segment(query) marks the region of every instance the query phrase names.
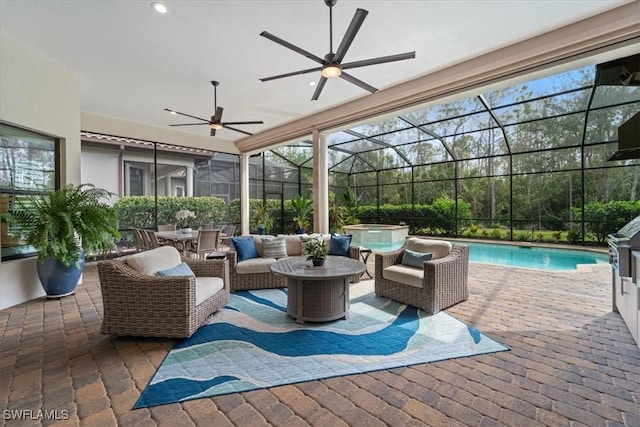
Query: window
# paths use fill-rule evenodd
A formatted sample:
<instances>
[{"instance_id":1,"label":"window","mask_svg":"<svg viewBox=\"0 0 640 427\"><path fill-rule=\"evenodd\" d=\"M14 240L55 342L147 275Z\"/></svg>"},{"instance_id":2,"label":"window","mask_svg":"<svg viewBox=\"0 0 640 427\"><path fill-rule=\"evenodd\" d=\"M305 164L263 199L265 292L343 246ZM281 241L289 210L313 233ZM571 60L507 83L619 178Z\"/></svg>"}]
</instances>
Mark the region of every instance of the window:
<instances>
[{"instance_id":1,"label":"window","mask_svg":"<svg viewBox=\"0 0 640 427\"><path fill-rule=\"evenodd\" d=\"M58 165L59 151L57 139L0 123L0 212L6 212L13 201L35 194L44 194L59 187L59 176ZM3 223L0 226L1 255L3 261L29 256L35 253L34 248L10 237L7 224Z\"/></svg>"},{"instance_id":2,"label":"window","mask_svg":"<svg viewBox=\"0 0 640 427\"><path fill-rule=\"evenodd\" d=\"M129 196L145 196L144 187L144 170L139 168L130 167L129 172Z\"/></svg>"}]
</instances>

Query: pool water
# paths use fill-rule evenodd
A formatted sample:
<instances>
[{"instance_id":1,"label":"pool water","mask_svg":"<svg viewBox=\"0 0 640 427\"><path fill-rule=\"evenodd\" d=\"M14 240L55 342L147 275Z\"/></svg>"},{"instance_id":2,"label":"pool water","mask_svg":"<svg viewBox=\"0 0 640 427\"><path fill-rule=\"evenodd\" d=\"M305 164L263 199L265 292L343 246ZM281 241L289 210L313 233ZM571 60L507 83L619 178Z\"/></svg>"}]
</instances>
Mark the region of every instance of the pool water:
<instances>
[{"instance_id":1,"label":"pool water","mask_svg":"<svg viewBox=\"0 0 640 427\"><path fill-rule=\"evenodd\" d=\"M469 247L469 253L470 261L491 264L546 270L574 270L578 264L608 264L608 254L588 251L535 247L469 242L461 242ZM391 245L366 245L375 251L391 251L399 248L403 244L399 242Z\"/></svg>"}]
</instances>

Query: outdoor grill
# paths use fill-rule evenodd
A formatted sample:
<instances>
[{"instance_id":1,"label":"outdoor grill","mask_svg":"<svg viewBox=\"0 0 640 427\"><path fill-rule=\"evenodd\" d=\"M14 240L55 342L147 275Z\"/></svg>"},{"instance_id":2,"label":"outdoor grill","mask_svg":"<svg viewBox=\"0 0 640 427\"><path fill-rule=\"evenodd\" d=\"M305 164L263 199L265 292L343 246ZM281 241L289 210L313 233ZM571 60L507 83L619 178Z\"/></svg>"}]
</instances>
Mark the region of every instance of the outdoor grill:
<instances>
[{"instance_id":1,"label":"outdoor grill","mask_svg":"<svg viewBox=\"0 0 640 427\"><path fill-rule=\"evenodd\" d=\"M609 247L610 262L614 270L614 275L621 277L632 277L632 250L640 250L640 215L622 227L617 233L610 234L607 240Z\"/></svg>"}]
</instances>

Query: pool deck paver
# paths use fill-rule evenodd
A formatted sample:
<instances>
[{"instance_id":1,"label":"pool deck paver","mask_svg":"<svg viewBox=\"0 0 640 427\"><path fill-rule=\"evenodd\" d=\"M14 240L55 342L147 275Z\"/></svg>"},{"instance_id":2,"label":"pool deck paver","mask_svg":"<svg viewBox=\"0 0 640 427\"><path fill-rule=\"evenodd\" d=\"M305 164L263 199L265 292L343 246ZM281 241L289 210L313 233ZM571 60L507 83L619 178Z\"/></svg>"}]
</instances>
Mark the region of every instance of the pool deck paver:
<instances>
[{"instance_id":1,"label":"pool deck paver","mask_svg":"<svg viewBox=\"0 0 640 427\"><path fill-rule=\"evenodd\" d=\"M618 313L611 312L611 269L607 265L586 266L570 272L547 272L470 263L470 299L449 309L448 313L510 347L509 351L321 380L136 410L131 408L174 342L167 339L113 338L99 334L102 306L95 264L89 263L75 295L58 300L39 299L0 311L2 338L0 346L0 407L4 425L162 426L335 426L356 425L379 426L538 426L640 426L640 353ZM69 420L6 419L4 410L68 410Z\"/></svg>"}]
</instances>

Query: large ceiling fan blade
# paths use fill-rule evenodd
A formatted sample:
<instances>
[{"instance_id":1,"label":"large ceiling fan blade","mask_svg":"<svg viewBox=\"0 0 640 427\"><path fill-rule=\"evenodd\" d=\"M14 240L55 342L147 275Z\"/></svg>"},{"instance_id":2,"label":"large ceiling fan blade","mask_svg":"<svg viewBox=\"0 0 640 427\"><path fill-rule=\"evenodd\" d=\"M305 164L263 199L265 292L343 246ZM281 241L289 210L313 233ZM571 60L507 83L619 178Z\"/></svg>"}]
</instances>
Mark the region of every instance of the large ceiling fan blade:
<instances>
[{"instance_id":1,"label":"large ceiling fan blade","mask_svg":"<svg viewBox=\"0 0 640 427\"><path fill-rule=\"evenodd\" d=\"M223 112L223 107L217 107L215 113L214 119L212 121L215 123L219 123L221 119Z\"/></svg>"},{"instance_id":2,"label":"large ceiling fan blade","mask_svg":"<svg viewBox=\"0 0 640 427\"><path fill-rule=\"evenodd\" d=\"M263 82L293 76L300 75L308 73L320 71L322 67L316 67L308 69L278 75L265 78L260 78L259 80Z\"/></svg>"},{"instance_id":3,"label":"large ceiling fan blade","mask_svg":"<svg viewBox=\"0 0 640 427\"><path fill-rule=\"evenodd\" d=\"M264 124L264 122L262 121L241 121L237 122L221 122L220 124L224 126L229 125L239 125L258 124Z\"/></svg>"},{"instance_id":4,"label":"large ceiling fan blade","mask_svg":"<svg viewBox=\"0 0 640 427\"><path fill-rule=\"evenodd\" d=\"M240 129L239 129L229 126L223 124L222 126L226 129L232 130L237 132L242 133L249 136L253 135L253 134Z\"/></svg>"},{"instance_id":5,"label":"large ceiling fan blade","mask_svg":"<svg viewBox=\"0 0 640 427\"><path fill-rule=\"evenodd\" d=\"M207 123L209 123L211 122L207 119L183 113L165 108L164 110L171 113L180 115L203 121Z\"/></svg>"},{"instance_id":6,"label":"large ceiling fan blade","mask_svg":"<svg viewBox=\"0 0 640 427\"><path fill-rule=\"evenodd\" d=\"M355 13L349 26L333 58L333 61L339 64L341 62L354 39L368 13L368 11L358 8Z\"/></svg>"},{"instance_id":7,"label":"large ceiling fan blade","mask_svg":"<svg viewBox=\"0 0 640 427\"><path fill-rule=\"evenodd\" d=\"M415 58L415 51L409 52L381 57L358 61L341 64L341 67L343 70L372 65L403 60Z\"/></svg>"},{"instance_id":8,"label":"large ceiling fan blade","mask_svg":"<svg viewBox=\"0 0 640 427\"><path fill-rule=\"evenodd\" d=\"M197 123L179 124L169 124L169 126L177 127L180 126L185 126L202 125L209 125L209 122L205 122L207 123Z\"/></svg>"},{"instance_id":9,"label":"large ceiling fan blade","mask_svg":"<svg viewBox=\"0 0 640 427\"><path fill-rule=\"evenodd\" d=\"M264 37L285 47L305 56L310 59L321 64L324 64L324 60L321 58L309 52L271 34L266 31L264 31L259 34Z\"/></svg>"},{"instance_id":10,"label":"large ceiling fan blade","mask_svg":"<svg viewBox=\"0 0 640 427\"><path fill-rule=\"evenodd\" d=\"M358 79L347 73L344 72L343 71L339 77L350 82L372 93L377 91L378 90L374 87Z\"/></svg>"},{"instance_id":11,"label":"large ceiling fan blade","mask_svg":"<svg viewBox=\"0 0 640 427\"><path fill-rule=\"evenodd\" d=\"M324 77L321 77L317 85L313 95L311 99L313 101L318 99L327 81L327 78L323 76Z\"/></svg>"}]
</instances>

